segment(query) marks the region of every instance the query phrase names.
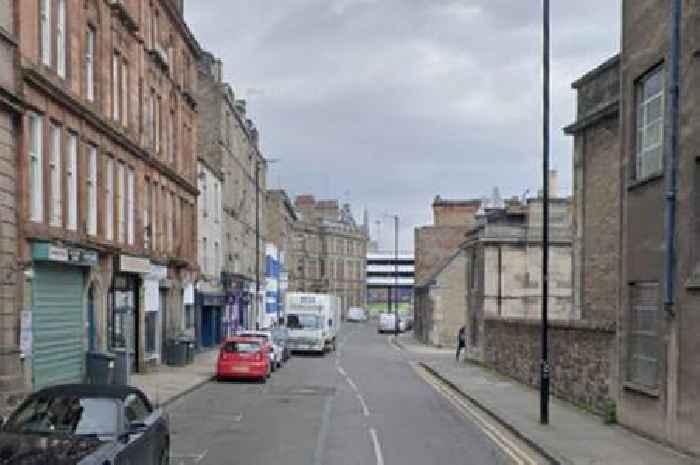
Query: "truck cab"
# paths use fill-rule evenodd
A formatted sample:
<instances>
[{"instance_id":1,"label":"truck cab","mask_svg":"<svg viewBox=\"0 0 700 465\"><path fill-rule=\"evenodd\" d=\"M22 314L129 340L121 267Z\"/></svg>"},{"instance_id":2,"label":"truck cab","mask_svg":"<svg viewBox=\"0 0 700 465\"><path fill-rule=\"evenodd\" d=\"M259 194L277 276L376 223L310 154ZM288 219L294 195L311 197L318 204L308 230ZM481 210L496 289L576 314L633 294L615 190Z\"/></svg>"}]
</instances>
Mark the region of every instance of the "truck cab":
<instances>
[{"instance_id":1,"label":"truck cab","mask_svg":"<svg viewBox=\"0 0 700 465\"><path fill-rule=\"evenodd\" d=\"M339 306L337 302L337 297L325 294L288 293L286 305L286 320L289 333L289 348L293 351L307 351L322 354L329 350L335 350L337 331L340 323Z\"/></svg>"}]
</instances>

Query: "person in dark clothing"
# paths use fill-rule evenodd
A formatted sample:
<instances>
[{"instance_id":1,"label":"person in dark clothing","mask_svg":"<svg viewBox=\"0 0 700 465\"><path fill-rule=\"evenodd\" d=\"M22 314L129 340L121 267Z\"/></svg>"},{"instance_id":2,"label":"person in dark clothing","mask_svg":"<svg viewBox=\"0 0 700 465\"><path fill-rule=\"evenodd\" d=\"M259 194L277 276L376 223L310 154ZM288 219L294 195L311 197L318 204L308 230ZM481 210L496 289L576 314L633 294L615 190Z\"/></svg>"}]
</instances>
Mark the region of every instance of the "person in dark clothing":
<instances>
[{"instance_id":1,"label":"person in dark clothing","mask_svg":"<svg viewBox=\"0 0 700 465\"><path fill-rule=\"evenodd\" d=\"M458 338L458 345L456 355L456 360L459 361L459 358L461 350L465 347L465 327L463 326L459 329Z\"/></svg>"}]
</instances>

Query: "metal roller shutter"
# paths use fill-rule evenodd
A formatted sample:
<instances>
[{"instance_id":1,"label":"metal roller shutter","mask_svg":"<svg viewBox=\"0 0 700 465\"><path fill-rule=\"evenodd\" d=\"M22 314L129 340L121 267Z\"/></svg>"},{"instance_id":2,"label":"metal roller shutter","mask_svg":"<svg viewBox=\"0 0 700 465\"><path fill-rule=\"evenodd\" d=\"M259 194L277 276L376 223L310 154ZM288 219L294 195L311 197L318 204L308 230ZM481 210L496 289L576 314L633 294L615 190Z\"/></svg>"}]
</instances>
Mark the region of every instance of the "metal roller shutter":
<instances>
[{"instance_id":1,"label":"metal roller shutter","mask_svg":"<svg viewBox=\"0 0 700 465\"><path fill-rule=\"evenodd\" d=\"M33 389L37 390L50 385L82 382L84 362L83 331L83 273L80 268L51 264L41 264L34 267L33 298Z\"/></svg>"}]
</instances>

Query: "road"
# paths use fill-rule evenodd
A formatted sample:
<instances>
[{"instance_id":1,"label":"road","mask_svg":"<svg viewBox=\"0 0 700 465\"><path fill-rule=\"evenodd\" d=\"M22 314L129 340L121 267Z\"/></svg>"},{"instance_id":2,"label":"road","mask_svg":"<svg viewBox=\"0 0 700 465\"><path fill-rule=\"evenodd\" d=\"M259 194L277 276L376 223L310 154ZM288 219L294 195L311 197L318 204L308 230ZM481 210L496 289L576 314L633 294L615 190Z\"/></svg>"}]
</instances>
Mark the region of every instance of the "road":
<instances>
[{"instance_id":1,"label":"road","mask_svg":"<svg viewBox=\"0 0 700 465\"><path fill-rule=\"evenodd\" d=\"M323 357L295 357L265 384L231 383L209 383L169 407L172 430L172 465L221 465L226 464L267 465L498 465L511 463L504 452L490 441L476 423L471 422L417 373L409 355L388 343L386 336L378 335L372 324L345 323L337 352Z\"/></svg>"}]
</instances>

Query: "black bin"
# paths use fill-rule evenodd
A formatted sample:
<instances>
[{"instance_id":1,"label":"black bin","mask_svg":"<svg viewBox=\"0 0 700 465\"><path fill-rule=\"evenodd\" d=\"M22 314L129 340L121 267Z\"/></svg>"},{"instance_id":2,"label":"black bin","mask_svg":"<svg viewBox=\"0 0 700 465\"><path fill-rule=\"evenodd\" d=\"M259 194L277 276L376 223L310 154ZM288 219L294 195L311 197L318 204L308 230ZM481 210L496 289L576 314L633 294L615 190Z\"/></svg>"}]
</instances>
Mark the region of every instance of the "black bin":
<instances>
[{"instance_id":1,"label":"black bin","mask_svg":"<svg viewBox=\"0 0 700 465\"><path fill-rule=\"evenodd\" d=\"M123 385L129 384L129 374L131 370L131 358L126 350L122 349L113 349L114 362L113 377L112 384Z\"/></svg>"},{"instance_id":2,"label":"black bin","mask_svg":"<svg viewBox=\"0 0 700 465\"><path fill-rule=\"evenodd\" d=\"M172 339L167 342L166 347L166 361L167 365L172 366L178 367L185 366L187 362L187 344L183 344L178 339Z\"/></svg>"},{"instance_id":3,"label":"black bin","mask_svg":"<svg viewBox=\"0 0 700 465\"><path fill-rule=\"evenodd\" d=\"M196 349L194 339L189 337L181 337L176 339L177 343L184 346L185 354L185 363L190 364L194 362L194 357Z\"/></svg>"},{"instance_id":4,"label":"black bin","mask_svg":"<svg viewBox=\"0 0 700 465\"><path fill-rule=\"evenodd\" d=\"M114 382L115 362L116 356L110 353L94 352L88 352L86 355L86 360L87 382L90 384L111 384Z\"/></svg>"}]
</instances>

